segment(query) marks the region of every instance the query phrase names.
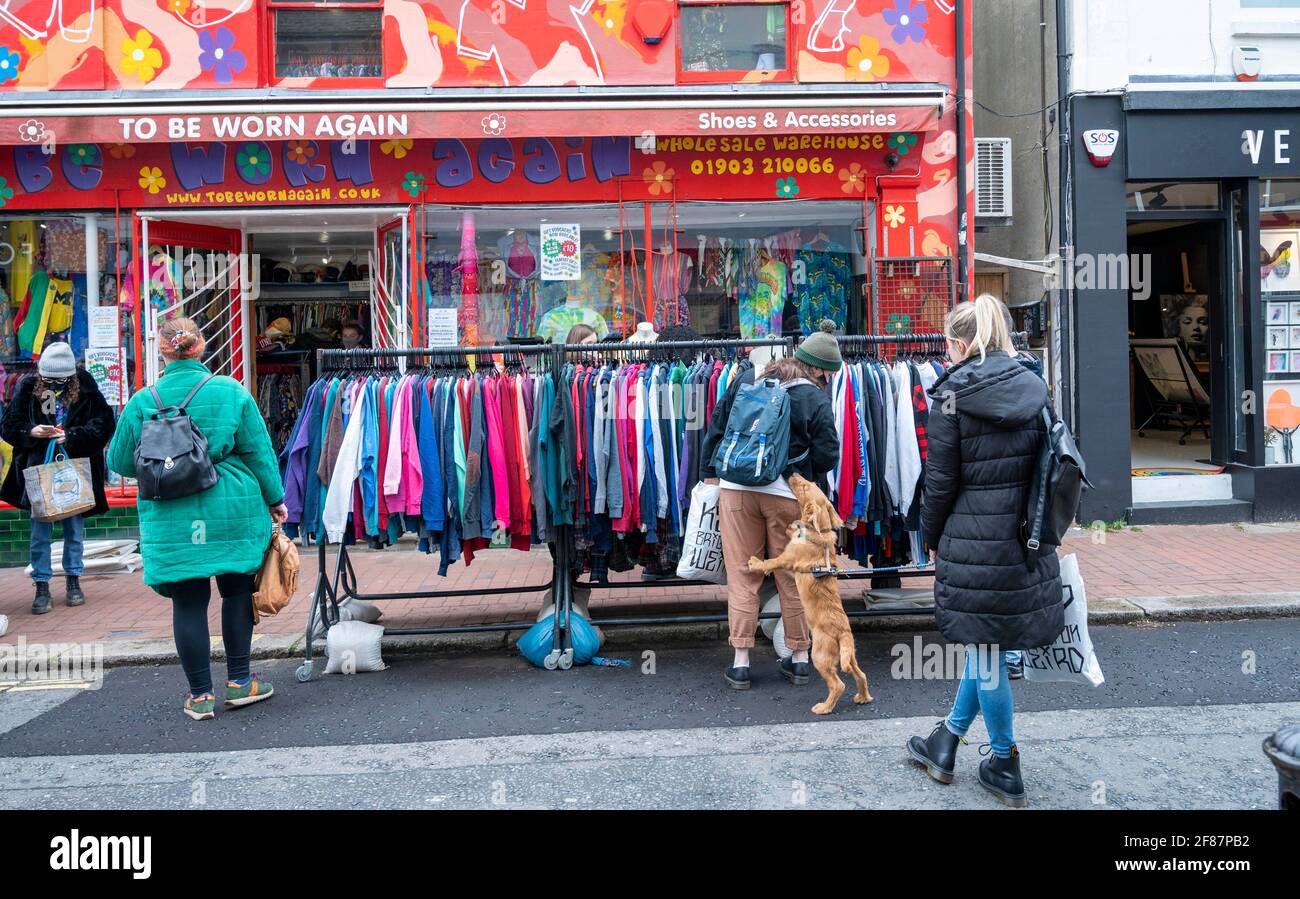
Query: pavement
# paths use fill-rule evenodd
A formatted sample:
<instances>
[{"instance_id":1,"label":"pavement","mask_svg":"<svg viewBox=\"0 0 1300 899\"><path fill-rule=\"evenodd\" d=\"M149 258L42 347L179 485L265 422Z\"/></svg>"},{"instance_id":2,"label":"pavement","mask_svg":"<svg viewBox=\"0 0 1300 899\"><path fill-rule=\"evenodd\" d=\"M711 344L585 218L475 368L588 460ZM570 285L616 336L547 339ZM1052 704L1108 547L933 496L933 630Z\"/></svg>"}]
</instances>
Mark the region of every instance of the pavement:
<instances>
[{"instance_id":1,"label":"pavement","mask_svg":"<svg viewBox=\"0 0 1300 899\"><path fill-rule=\"evenodd\" d=\"M110 668L94 686L0 691L0 808L347 808L1000 808L975 783L984 731L978 721L959 753L956 783L940 786L909 762L903 747L908 736L928 733L952 702L956 666L923 674L900 662L918 647L942 643L937 632L861 634L856 645L876 702L858 707L845 698L830 717L813 716L808 707L824 695L820 682L793 688L778 675L771 646L756 649L752 691L729 691L721 677L730 655L724 643L649 642L618 651L633 667L540 671L509 650L386 655L387 670L368 674L319 676L306 685L294 682L292 660L273 660L259 666L277 688L270 701L195 723L179 714L185 679L176 665L158 664ZM1271 619L1102 625L1091 629L1106 682L1099 688L1015 681L1016 728L1031 809L1265 809L1277 807L1277 776L1259 747L1281 725L1300 720L1300 619Z\"/></svg>"},{"instance_id":2,"label":"pavement","mask_svg":"<svg viewBox=\"0 0 1300 899\"><path fill-rule=\"evenodd\" d=\"M1300 524L1075 529L1062 552L1077 554L1086 585L1091 619L1095 623L1288 616L1300 614ZM550 557L544 546L526 553L502 548L479 553L472 565L453 564L445 578L437 577L437 557L420 554L411 542L381 551L357 549L350 552L362 593L459 592L537 584L538 590L499 596L469 595L420 600L387 600L380 604L388 627L447 627L534 620L544 603L543 590L550 577ZM8 633L0 637L0 646L23 639L28 644L94 644L106 665L175 660L169 602L142 585L139 573L82 578L89 601L80 609L63 606L61 584L54 583L55 610L41 617L30 616L31 583L20 568L0 570L0 614L9 616ZM593 593L592 613L600 617L669 613L725 611L725 590L711 587L675 587L670 590L617 587ZM256 659L302 655L309 598L317 580L318 549L302 549L303 574L299 595L276 617L263 620L256 629L253 648ZM391 639L392 651L509 646L507 633L458 636L432 635ZM655 627L660 639L726 639L725 624ZM855 620L861 629L918 628L918 618ZM640 629L605 628L610 644L642 640ZM220 602L211 602L210 625L215 653L220 654ZM843 586L846 607L862 608L861 581ZM622 583L639 579L640 569L611 576ZM923 578L907 580L908 585L931 583Z\"/></svg>"}]
</instances>

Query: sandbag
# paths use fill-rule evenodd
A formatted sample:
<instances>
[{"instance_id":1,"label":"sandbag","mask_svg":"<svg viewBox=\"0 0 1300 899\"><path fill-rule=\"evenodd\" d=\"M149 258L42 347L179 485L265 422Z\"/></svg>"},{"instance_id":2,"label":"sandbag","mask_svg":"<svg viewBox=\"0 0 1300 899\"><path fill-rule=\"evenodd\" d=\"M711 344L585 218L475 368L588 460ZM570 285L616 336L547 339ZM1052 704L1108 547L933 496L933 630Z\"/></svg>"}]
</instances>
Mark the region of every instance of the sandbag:
<instances>
[{"instance_id":1,"label":"sandbag","mask_svg":"<svg viewBox=\"0 0 1300 899\"><path fill-rule=\"evenodd\" d=\"M339 673L350 674L382 670L386 667L382 660L381 645L384 628L378 625L357 621L343 621L330 628L326 638L328 660L325 673Z\"/></svg>"}]
</instances>

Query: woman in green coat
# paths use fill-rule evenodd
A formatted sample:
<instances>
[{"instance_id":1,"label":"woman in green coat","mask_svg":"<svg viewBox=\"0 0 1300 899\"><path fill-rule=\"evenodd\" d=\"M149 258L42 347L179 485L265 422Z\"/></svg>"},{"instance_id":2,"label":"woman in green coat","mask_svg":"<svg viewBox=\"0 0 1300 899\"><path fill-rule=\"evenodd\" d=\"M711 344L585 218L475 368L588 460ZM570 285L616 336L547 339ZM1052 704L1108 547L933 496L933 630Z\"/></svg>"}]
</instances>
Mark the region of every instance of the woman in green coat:
<instances>
[{"instance_id":1,"label":"woman in green coat","mask_svg":"<svg viewBox=\"0 0 1300 899\"><path fill-rule=\"evenodd\" d=\"M272 523L285 520L284 489L268 430L253 397L234 379L217 375L202 386L185 409L208 442L208 451L220 478L212 488L182 498L138 501L145 584L172 600L176 647L190 687L183 711L196 721L214 717L215 698L210 671L210 639L206 616L213 576L223 600L222 633L227 660L226 706L241 706L271 697L274 688L250 674L254 578L269 544ZM165 405L178 405L211 372L200 360L206 344L197 324L179 317L162 323L158 336L166 368L154 387ZM134 460L143 420L157 409L151 390L136 393L123 410L108 456L111 469L129 478L136 475Z\"/></svg>"}]
</instances>

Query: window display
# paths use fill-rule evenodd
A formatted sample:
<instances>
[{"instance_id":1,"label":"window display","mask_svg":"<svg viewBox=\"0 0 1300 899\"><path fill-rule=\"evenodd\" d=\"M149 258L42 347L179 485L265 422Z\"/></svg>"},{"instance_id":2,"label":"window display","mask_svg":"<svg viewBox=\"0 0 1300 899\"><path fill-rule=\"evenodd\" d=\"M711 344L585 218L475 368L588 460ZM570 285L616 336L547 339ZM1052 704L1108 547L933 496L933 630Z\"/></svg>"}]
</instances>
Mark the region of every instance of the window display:
<instances>
[{"instance_id":1,"label":"window display","mask_svg":"<svg viewBox=\"0 0 1300 899\"><path fill-rule=\"evenodd\" d=\"M380 78L383 74L381 45L382 23L382 10L378 7L371 9L332 9L316 8L275 10L275 75L279 78Z\"/></svg>"},{"instance_id":2,"label":"window display","mask_svg":"<svg viewBox=\"0 0 1300 899\"><path fill-rule=\"evenodd\" d=\"M1272 465L1300 465L1300 449L1297 445L1296 433L1300 428L1300 267L1296 263L1296 254L1300 246L1300 179L1265 179L1260 182L1260 245L1258 249L1260 288L1265 320L1264 365L1265 463Z\"/></svg>"},{"instance_id":3,"label":"window display","mask_svg":"<svg viewBox=\"0 0 1300 899\"><path fill-rule=\"evenodd\" d=\"M787 68L786 39L786 5L782 3L770 4L683 4L681 8L681 67L683 72L779 71Z\"/></svg>"},{"instance_id":4,"label":"window display","mask_svg":"<svg viewBox=\"0 0 1300 899\"><path fill-rule=\"evenodd\" d=\"M457 309L460 339L481 345L526 336L561 342L572 325L587 324L599 336L630 336L640 322L649 322L657 332L672 325L688 325L705 336L754 338L812 333L823 319L831 319L839 329L860 329L866 276L861 237L863 204L851 201L797 201L774 204L707 202L650 205L648 234L643 204L563 206L429 207L424 272L430 309ZM560 268L545 254L551 241L557 253L574 244Z\"/></svg>"}]
</instances>

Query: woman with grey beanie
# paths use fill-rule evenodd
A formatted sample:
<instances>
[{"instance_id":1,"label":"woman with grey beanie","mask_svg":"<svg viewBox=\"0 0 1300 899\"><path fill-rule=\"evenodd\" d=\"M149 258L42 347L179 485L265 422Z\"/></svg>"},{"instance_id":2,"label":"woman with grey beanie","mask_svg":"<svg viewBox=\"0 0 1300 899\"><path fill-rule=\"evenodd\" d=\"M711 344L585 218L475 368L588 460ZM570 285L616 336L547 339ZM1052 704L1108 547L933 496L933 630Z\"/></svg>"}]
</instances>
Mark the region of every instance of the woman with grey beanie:
<instances>
[{"instance_id":1,"label":"woman with grey beanie","mask_svg":"<svg viewBox=\"0 0 1300 899\"><path fill-rule=\"evenodd\" d=\"M0 436L14 447L13 460L0 491L0 498L18 508L30 510L22 470L45 462L51 444L68 457L89 459L96 505L90 512L61 520L63 548L62 565L66 581L66 599L68 606L80 606L87 600L78 580L83 572L84 518L107 512L104 451L114 433L115 419L94 378L78 366L68 343L48 343L39 358L36 376L28 376L19 383L0 423ZM31 521L31 565L36 594L30 611L37 615L51 611L51 596L53 523Z\"/></svg>"}]
</instances>

